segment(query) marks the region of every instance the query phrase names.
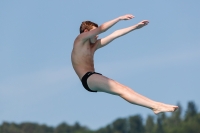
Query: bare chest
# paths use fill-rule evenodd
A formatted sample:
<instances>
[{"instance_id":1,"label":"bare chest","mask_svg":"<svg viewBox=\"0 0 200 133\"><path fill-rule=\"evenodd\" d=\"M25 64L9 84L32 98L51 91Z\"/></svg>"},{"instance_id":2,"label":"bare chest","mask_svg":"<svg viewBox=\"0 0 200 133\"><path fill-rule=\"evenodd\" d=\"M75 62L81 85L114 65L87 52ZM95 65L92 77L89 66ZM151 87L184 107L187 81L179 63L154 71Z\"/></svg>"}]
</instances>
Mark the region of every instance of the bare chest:
<instances>
[{"instance_id":1,"label":"bare chest","mask_svg":"<svg viewBox=\"0 0 200 133\"><path fill-rule=\"evenodd\" d=\"M90 61L93 62L93 59L96 48L96 45L94 44L86 44L78 45L80 44L75 44L72 52L72 61L74 62L78 62L76 63L80 62L84 63L82 62L86 62Z\"/></svg>"}]
</instances>

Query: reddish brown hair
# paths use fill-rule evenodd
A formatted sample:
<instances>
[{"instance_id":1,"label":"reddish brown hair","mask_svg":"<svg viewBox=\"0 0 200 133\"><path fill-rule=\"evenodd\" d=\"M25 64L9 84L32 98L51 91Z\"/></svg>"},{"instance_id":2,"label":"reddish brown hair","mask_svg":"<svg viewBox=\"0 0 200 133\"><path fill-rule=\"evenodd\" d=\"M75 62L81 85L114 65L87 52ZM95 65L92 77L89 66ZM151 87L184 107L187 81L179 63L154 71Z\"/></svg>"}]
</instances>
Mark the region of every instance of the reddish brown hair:
<instances>
[{"instance_id":1,"label":"reddish brown hair","mask_svg":"<svg viewBox=\"0 0 200 133\"><path fill-rule=\"evenodd\" d=\"M82 23L80 27L80 34L84 32L84 31L86 28L89 32L93 27L93 26L97 27L99 26L95 23L90 21L86 21L82 22Z\"/></svg>"}]
</instances>

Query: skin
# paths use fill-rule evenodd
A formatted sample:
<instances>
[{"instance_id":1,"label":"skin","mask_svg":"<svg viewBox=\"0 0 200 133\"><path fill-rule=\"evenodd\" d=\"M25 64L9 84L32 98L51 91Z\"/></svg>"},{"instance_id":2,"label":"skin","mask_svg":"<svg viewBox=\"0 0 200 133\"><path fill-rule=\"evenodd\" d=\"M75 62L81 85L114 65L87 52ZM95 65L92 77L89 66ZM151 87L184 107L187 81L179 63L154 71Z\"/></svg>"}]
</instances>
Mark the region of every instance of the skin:
<instances>
[{"instance_id":1,"label":"skin","mask_svg":"<svg viewBox=\"0 0 200 133\"><path fill-rule=\"evenodd\" d=\"M98 27L93 27L90 31L86 30L82 33L76 37L73 48L71 56L72 64L74 69L80 80L81 80L84 75L88 72L94 72L95 70L94 65L94 61L93 59L95 51L105 46L115 39L128 33L137 29L139 29L147 25L148 25L149 21L148 20L144 20L135 25L122 29L116 31L104 38L100 39L98 39L98 35L104 32L110 28L115 24L120 21L125 20L129 20L135 17L131 14L127 14L116 18L105 23ZM119 96L127 101L132 104L134 104L145 107L150 109L156 114L163 112L171 112L175 111L178 107L178 106L171 105L158 102L152 100L144 96L139 94L132 89L114 80L104 76L103 75L93 74L87 80L88 85L90 89L95 91L108 93L111 94Z\"/></svg>"}]
</instances>

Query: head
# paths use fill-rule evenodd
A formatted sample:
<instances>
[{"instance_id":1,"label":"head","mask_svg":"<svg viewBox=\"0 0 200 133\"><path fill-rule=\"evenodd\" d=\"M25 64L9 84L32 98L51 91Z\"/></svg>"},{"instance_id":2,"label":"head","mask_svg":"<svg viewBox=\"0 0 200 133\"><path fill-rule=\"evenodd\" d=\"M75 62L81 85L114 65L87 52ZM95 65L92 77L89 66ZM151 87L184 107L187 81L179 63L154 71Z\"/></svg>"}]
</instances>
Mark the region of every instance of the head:
<instances>
[{"instance_id":1,"label":"head","mask_svg":"<svg viewBox=\"0 0 200 133\"><path fill-rule=\"evenodd\" d=\"M82 23L80 27L80 34L84 32L86 32L98 27L99 26L95 23L90 21L86 21L82 22Z\"/></svg>"},{"instance_id":2,"label":"head","mask_svg":"<svg viewBox=\"0 0 200 133\"><path fill-rule=\"evenodd\" d=\"M90 21L86 21L82 22L82 23L80 27L80 34L84 32L87 32L95 29L99 26L95 23ZM91 38L90 37L90 42L93 43L95 43L97 39L98 36L96 36Z\"/></svg>"}]
</instances>

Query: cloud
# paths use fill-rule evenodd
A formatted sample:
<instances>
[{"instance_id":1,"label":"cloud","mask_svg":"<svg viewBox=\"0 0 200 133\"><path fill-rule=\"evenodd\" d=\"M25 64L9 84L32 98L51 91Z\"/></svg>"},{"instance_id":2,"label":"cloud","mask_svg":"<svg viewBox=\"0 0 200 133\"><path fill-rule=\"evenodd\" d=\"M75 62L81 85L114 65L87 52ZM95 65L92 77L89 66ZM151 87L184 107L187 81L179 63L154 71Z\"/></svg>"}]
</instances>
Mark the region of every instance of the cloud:
<instances>
[{"instance_id":1,"label":"cloud","mask_svg":"<svg viewBox=\"0 0 200 133\"><path fill-rule=\"evenodd\" d=\"M69 86L74 83L72 82L74 81L70 79L76 79L75 76L76 76L75 73L71 67L62 67L58 68L49 68L34 72L25 74L26 75L19 75L12 77L6 79L1 82L0 87L0 95L1 99L19 99L23 100L25 97L29 97L32 95L38 96L44 94L49 93L47 94L52 93L59 90L60 89L65 88L66 90L68 85ZM64 86L62 85L65 84Z\"/></svg>"},{"instance_id":2,"label":"cloud","mask_svg":"<svg viewBox=\"0 0 200 133\"><path fill-rule=\"evenodd\" d=\"M6 98L6 99L16 97L18 98L26 96L28 94L32 94L39 95L38 92L41 94L49 93L53 93L63 88L66 89L71 88L75 82L78 82L78 78L71 66L65 66L67 67L48 68L34 72L28 73L24 75L19 75L12 77L6 79L1 82L0 87L0 95L1 99ZM113 76L126 76L128 73L122 74L126 71L131 71L131 73L136 73L141 70L145 70L155 68L164 68L169 67L174 65L178 65L186 63L193 62L200 58L200 49L187 50L164 53L162 54L134 59L130 59L130 58L125 60L115 61L100 63L97 62L96 67L97 65L97 71L102 72L103 75L108 76L112 75ZM51 88L52 90L48 89Z\"/></svg>"},{"instance_id":3,"label":"cloud","mask_svg":"<svg viewBox=\"0 0 200 133\"><path fill-rule=\"evenodd\" d=\"M114 74L117 72L120 73L124 73L124 71L131 70L131 74L132 72L136 72L140 70L146 70L150 68L164 68L172 66L174 66L182 64L187 64L191 62L196 62L198 58L199 60L200 58L200 48L196 49L188 50L184 50L180 51L180 50L172 52L157 54L159 55L148 56L135 59L129 58L122 60L117 60L104 63L99 63L96 65L99 70L100 68L100 71L103 71L107 73ZM107 68L112 68L111 71Z\"/></svg>"}]
</instances>

